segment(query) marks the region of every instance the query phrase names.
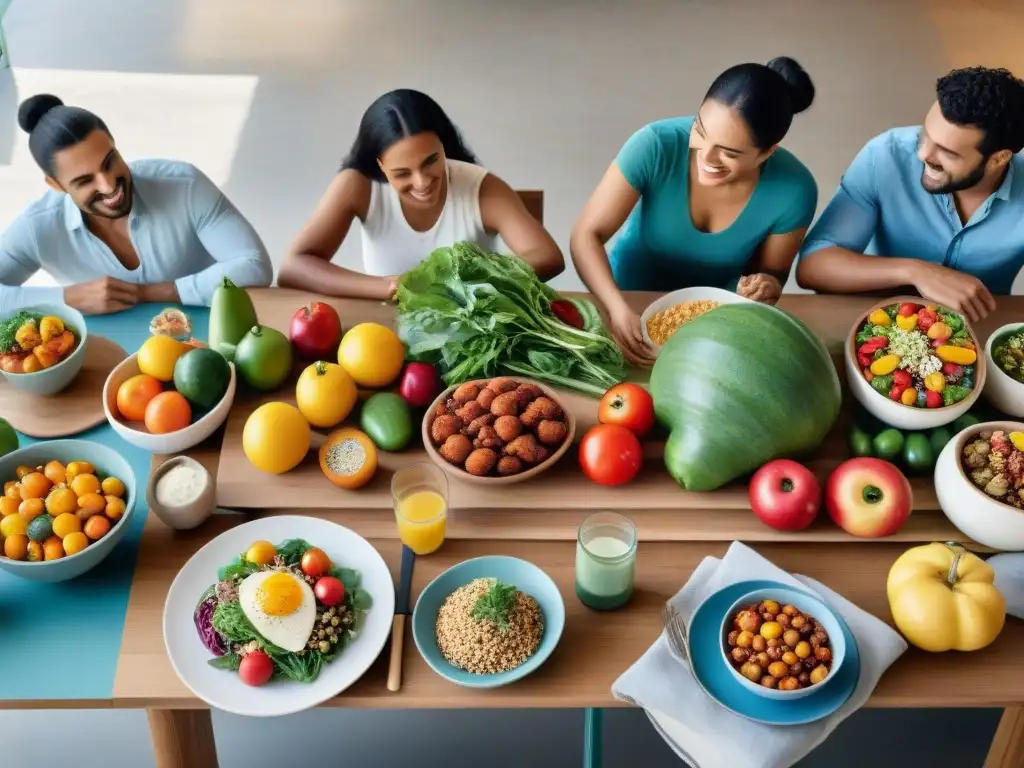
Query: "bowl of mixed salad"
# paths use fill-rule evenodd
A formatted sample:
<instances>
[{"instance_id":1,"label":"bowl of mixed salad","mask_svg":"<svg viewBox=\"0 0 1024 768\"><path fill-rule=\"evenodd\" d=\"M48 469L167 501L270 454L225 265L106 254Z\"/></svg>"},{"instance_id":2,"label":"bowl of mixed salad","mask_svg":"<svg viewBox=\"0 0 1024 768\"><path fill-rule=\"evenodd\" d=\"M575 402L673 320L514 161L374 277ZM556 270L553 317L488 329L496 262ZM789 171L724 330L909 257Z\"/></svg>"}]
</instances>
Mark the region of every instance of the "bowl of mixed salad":
<instances>
[{"instance_id":1,"label":"bowl of mixed salad","mask_svg":"<svg viewBox=\"0 0 1024 768\"><path fill-rule=\"evenodd\" d=\"M985 356L990 372L984 392L987 399L1003 413L1020 418L1024 418L1024 323L1012 323L996 329L991 335L986 345Z\"/></svg>"},{"instance_id":2,"label":"bowl of mixed salad","mask_svg":"<svg viewBox=\"0 0 1024 768\"><path fill-rule=\"evenodd\" d=\"M0 320L0 372L12 386L40 396L53 396L67 388L79 373L84 363L87 334L84 317L77 310L62 304L40 304L18 310Z\"/></svg>"},{"instance_id":3,"label":"bowl of mixed salad","mask_svg":"<svg viewBox=\"0 0 1024 768\"><path fill-rule=\"evenodd\" d=\"M324 520L286 516L254 521L230 530L210 542L187 563L171 586L165 606L163 625L167 652L179 677L200 699L227 711L250 716L276 716L301 711L333 697L357 680L376 659L389 635L394 608L394 590L388 566L369 543L350 530Z\"/></svg>"},{"instance_id":4,"label":"bowl of mixed salad","mask_svg":"<svg viewBox=\"0 0 1024 768\"><path fill-rule=\"evenodd\" d=\"M986 373L985 357L979 353L976 337L967 320L959 313L920 298L900 297L873 305L852 327L845 354L848 384L857 400L873 415L891 426L909 430L931 429L950 423L969 410L976 401L985 383Z\"/></svg>"}]
</instances>

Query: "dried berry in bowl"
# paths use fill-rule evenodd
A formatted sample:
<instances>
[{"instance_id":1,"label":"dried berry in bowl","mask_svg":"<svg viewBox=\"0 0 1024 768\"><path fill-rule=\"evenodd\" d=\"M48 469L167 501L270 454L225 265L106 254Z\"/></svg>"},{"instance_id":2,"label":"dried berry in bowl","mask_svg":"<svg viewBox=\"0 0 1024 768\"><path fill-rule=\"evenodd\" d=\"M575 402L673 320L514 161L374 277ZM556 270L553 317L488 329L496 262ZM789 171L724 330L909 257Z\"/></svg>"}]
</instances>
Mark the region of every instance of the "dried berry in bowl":
<instances>
[{"instance_id":1,"label":"dried berry in bowl","mask_svg":"<svg viewBox=\"0 0 1024 768\"><path fill-rule=\"evenodd\" d=\"M965 442L960 459L965 473L973 485L990 497L1018 510L1024 511L1024 432L1007 432L987 429L981 431L972 439Z\"/></svg>"}]
</instances>

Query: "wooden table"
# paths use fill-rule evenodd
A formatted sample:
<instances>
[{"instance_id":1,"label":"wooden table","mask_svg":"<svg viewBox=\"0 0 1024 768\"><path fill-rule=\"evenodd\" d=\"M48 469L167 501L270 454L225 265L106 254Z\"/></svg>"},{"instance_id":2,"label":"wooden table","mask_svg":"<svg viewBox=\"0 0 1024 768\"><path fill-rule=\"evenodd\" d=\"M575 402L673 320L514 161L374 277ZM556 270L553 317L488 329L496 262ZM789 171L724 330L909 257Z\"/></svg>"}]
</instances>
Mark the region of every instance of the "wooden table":
<instances>
[{"instance_id":1,"label":"wooden table","mask_svg":"<svg viewBox=\"0 0 1024 768\"><path fill-rule=\"evenodd\" d=\"M448 541L437 554L417 559L413 588L414 600L428 581L456 562L485 554L505 554L528 559L545 570L557 583L566 602L566 628L559 648L541 669L516 685L485 691L454 686L430 671L411 642L405 642L403 686L399 694L386 691L386 653L361 680L326 706L379 708L586 707L622 706L611 696L610 685L661 633L661 605L679 589L704 556L721 556L734 538L742 538L783 569L816 578L873 614L891 623L884 583L890 565L909 543L857 541L832 528L826 535L788 540L749 524L749 512L706 525L700 537L680 537L671 520L672 509L645 510L637 567L635 596L628 607L614 614L598 614L582 606L574 595L574 529L587 510L562 510L556 496L538 514L501 516L500 534L486 512L454 510ZM253 514L220 514L194 532L173 532L151 515L144 528L129 602L111 706L148 709L158 768L217 765L209 710L183 686L171 668L164 649L161 626L164 598L175 574L200 545ZM885 674L868 705L880 707L1005 707L985 768L1018 768L1024 764L1024 670L1019 650L1024 642L1024 623L1011 619L994 645L968 656L954 653L935 655L911 649ZM820 333L830 346L841 343L865 299L786 295L782 304ZM370 538L397 575L400 548L390 509L317 509L314 514L343 524ZM310 298L290 291L254 291L261 322L283 328L291 312ZM328 301L340 309L346 328L353 318L387 320L376 303ZM1024 297L1001 299L1000 312L976 330L982 337L1010 317L1024 315ZM217 475L221 432L189 453ZM906 542L930 540L931 529L902 537ZM602 506L601 488L594 487L593 506ZM645 306L651 296L633 295L636 306ZM264 510L254 514L295 513L294 509Z\"/></svg>"}]
</instances>

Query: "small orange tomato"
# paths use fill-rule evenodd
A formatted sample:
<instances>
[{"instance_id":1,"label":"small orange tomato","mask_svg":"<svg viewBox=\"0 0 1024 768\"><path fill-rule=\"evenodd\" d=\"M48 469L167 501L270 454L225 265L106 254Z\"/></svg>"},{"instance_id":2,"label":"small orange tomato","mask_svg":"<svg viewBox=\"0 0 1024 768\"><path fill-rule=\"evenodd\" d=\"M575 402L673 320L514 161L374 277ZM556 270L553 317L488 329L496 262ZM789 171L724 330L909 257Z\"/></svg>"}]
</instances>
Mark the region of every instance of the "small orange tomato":
<instances>
[{"instance_id":1,"label":"small orange tomato","mask_svg":"<svg viewBox=\"0 0 1024 768\"><path fill-rule=\"evenodd\" d=\"M77 514L80 519L86 519L97 514L102 514L105 510L107 503L104 497L97 493L90 493L82 495L78 499L78 509Z\"/></svg>"},{"instance_id":2,"label":"small orange tomato","mask_svg":"<svg viewBox=\"0 0 1024 768\"><path fill-rule=\"evenodd\" d=\"M116 396L116 402L117 408L123 418L128 421L144 421L146 409L151 400L163 391L162 383L152 376L145 374L139 374L129 378L119 386Z\"/></svg>"},{"instance_id":3,"label":"small orange tomato","mask_svg":"<svg viewBox=\"0 0 1024 768\"><path fill-rule=\"evenodd\" d=\"M19 514L29 522L44 513L44 503L42 499L36 498L31 498L21 502L18 509Z\"/></svg>"},{"instance_id":4,"label":"small orange tomato","mask_svg":"<svg viewBox=\"0 0 1024 768\"><path fill-rule=\"evenodd\" d=\"M23 560L27 557L29 541L27 536L23 534L18 534L9 536L4 539L4 553L10 560Z\"/></svg>"},{"instance_id":5,"label":"small orange tomato","mask_svg":"<svg viewBox=\"0 0 1024 768\"><path fill-rule=\"evenodd\" d=\"M27 561L34 562L42 561L44 558L43 544L41 542L29 540L27 547Z\"/></svg>"},{"instance_id":6,"label":"small orange tomato","mask_svg":"<svg viewBox=\"0 0 1024 768\"><path fill-rule=\"evenodd\" d=\"M85 533L79 531L70 533L63 539L62 543L65 553L70 556L82 551L88 546L89 540Z\"/></svg>"},{"instance_id":7,"label":"small orange tomato","mask_svg":"<svg viewBox=\"0 0 1024 768\"><path fill-rule=\"evenodd\" d=\"M91 540L96 541L110 531L111 525L109 519L102 515L98 515L89 518L85 523L84 530L85 535Z\"/></svg>"},{"instance_id":8,"label":"small orange tomato","mask_svg":"<svg viewBox=\"0 0 1024 768\"><path fill-rule=\"evenodd\" d=\"M80 461L72 461L67 465L66 472L66 480L69 484L73 482L76 477L81 474L95 474L95 469L90 462Z\"/></svg>"},{"instance_id":9,"label":"small orange tomato","mask_svg":"<svg viewBox=\"0 0 1024 768\"><path fill-rule=\"evenodd\" d=\"M19 509L20 501L14 497L3 495L5 496L0 497L0 516L8 516L17 513Z\"/></svg>"},{"instance_id":10,"label":"small orange tomato","mask_svg":"<svg viewBox=\"0 0 1024 768\"><path fill-rule=\"evenodd\" d=\"M145 411L145 426L151 434L164 434L177 431L189 425L191 421L191 408L184 396L175 391L167 391L159 394L149 401Z\"/></svg>"},{"instance_id":11,"label":"small orange tomato","mask_svg":"<svg viewBox=\"0 0 1024 768\"><path fill-rule=\"evenodd\" d=\"M64 483L66 480L66 469L63 464L58 461L54 460L46 464L43 471L44 476L53 484Z\"/></svg>"},{"instance_id":12,"label":"small orange tomato","mask_svg":"<svg viewBox=\"0 0 1024 768\"><path fill-rule=\"evenodd\" d=\"M106 501L105 513L107 517L114 521L119 520L123 515L126 509L125 502L121 499L114 496L108 495L104 497Z\"/></svg>"},{"instance_id":13,"label":"small orange tomato","mask_svg":"<svg viewBox=\"0 0 1024 768\"><path fill-rule=\"evenodd\" d=\"M12 484L10 483L5 484L4 489L4 496L20 501L22 500L21 489L20 482Z\"/></svg>"},{"instance_id":14,"label":"small orange tomato","mask_svg":"<svg viewBox=\"0 0 1024 768\"><path fill-rule=\"evenodd\" d=\"M24 476L20 481L21 491L21 496L24 499L37 498L44 498L48 492L52 484L51 482L43 473L34 471Z\"/></svg>"},{"instance_id":15,"label":"small orange tomato","mask_svg":"<svg viewBox=\"0 0 1024 768\"><path fill-rule=\"evenodd\" d=\"M101 486L100 482L96 476L88 473L76 475L70 483L70 488L78 498L86 494L95 494L99 493Z\"/></svg>"},{"instance_id":16,"label":"small orange tomato","mask_svg":"<svg viewBox=\"0 0 1024 768\"><path fill-rule=\"evenodd\" d=\"M300 563L301 570L308 576L319 577L323 576L329 573L331 568L331 562L325 552L318 548L310 548L303 553Z\"/></svg>"},{"instance_id":17,"label":"small orange tomato","mask_svg":"<svg viewBox=\"0 0 1024 768\"><path fill-rule=\"evenodd\" d=\"M48 561L62 558L65 554L62 542L57 536L51 536L43 542L44 559Z\"/></svg>"},{"instance_id":18,"label":"small orange tomato","mask_svg":"<svg viewBox=\"0 0 1024 768\"><path fill-rule=\"evenodd\" d=\"M15 474L17 479L19 480L26 475L34 471L33 468L25 465L19 465L16 469Z\"/></svg>"},{"instance_id":19,"label":"small orange tomato","mask_svg":"<svg viewBox=\"0 0 1024 768\"><path fill-rule=\"evenodd\" d=\"M45 503L46 511L55 518L61 515L77 512L78 507L78 499L74 491L69 488L61 486L52 490L46 498Z\"/></svg>"}]
</instances>

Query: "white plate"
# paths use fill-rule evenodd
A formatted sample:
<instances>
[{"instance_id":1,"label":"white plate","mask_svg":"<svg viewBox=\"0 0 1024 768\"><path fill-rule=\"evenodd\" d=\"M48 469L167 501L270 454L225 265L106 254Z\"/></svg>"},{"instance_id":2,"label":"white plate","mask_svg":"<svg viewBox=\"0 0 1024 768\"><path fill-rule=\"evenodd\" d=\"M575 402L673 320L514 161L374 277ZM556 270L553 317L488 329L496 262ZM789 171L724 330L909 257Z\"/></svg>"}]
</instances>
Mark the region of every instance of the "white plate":
<instances>
[{"instance_id":1,"label":"white plate","mask_svg":"<svg viewBox=\"0 0 1024 768\"><path fill-rule=\"evenodd\" d=\"M660 345L656 344L650 339L647 329L647 323L651 316L665 309L688 301L705 300L713 300L722 304L751 302L752 301L731 291L712 287L692 287L668 293L650 304L641 315L641 330L644 341L655 350L660 350Z\"/></svg>"},{"instance_id":2,"label":"white plate","mask_svg":"<svg viewBox=\"0 0 1024 768\"><path fill-rule=\"evenodd\" d=\"M171 664L181 680L195 695L211 706L239 715L267 717L291 714L311 708L339 694L359 679L378 657L390 634L394 614L395 588L388 566L371 544L353 531L326 520L296 516L276 516L246 523L225 532L201 548L183 567L171 585L165 604L163 622L165 645ZM374 600L360 632L334 661L324 665L317 679L310 684L276 680L259 687L246 686L234 672L214 668L207 663L213 656L201 642L193 620L194 609L205 590L217 580L218 569L232 561L255 541L264 540L277 544L291 538L300 538L325 551L336 566L355 569L361 573L363 587Z\"/></svg>"}]
</instances>

